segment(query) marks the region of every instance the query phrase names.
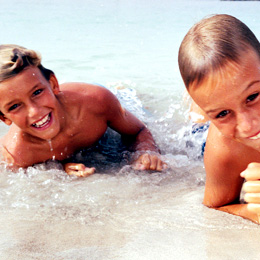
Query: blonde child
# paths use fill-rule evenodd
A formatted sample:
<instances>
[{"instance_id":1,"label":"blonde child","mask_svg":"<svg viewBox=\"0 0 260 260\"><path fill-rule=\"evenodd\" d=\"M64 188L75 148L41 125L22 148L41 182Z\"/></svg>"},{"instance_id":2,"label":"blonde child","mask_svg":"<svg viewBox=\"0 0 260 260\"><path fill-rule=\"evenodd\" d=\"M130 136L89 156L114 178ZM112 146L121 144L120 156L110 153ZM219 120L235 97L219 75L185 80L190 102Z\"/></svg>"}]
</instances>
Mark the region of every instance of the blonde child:
<instances>
[{"instance_id":1,"label":"blonde child","mask_svg":"<svg viewBox=\"0 0 260 260\"><path fill-rule=\"evenodd\" d=\"M1 138L3 159L13 168L30 166L53 158L62 162L80 149L93 146L104 134L109 126L119 133L132 151L138 152L139 156L132 164L137 170L150 170L161 171L165 165L160 158L159 150L150 132L145 125L132 114L123 108L117 99L110 91L103 87L84 83L71 83L59 84L53 72L43 67L41 63L41 58L37 52L16 45L0 45L0 119L6 124L11 126L8 133ZM79 176L87 176L95 172L95 168L89 168L80 163L65 163L64 168L67 173Z\"/></svg>"}]
</instances>

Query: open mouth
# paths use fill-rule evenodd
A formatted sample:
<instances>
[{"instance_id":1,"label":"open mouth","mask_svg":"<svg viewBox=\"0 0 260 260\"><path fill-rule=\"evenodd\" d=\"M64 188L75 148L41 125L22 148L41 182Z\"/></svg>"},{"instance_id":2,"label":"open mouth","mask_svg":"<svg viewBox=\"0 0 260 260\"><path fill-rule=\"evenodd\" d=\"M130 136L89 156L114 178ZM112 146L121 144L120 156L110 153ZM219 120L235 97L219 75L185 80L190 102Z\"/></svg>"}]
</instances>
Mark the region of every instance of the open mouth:
<instances>
[{"instance_id":1,"label":"open mouth","mask_svg":"<svg viewBox=\"0 0 260 260\"><path fill-rule=\"evenodd\" d=\"M33 127L38 128L42 128L44 127L50 122L51 118L51 113L48 114L40 120L33 124L32 125Z\"/></svg>"},{"instance_id":2,"label":"open mouth","mask_svg":"<svg viewBox=\"0 0 260 260\"><path fill-rule=\"evenodd\" d=\"M260 138L260 131L258 134L249 138L251 140L256 140Z\"/></svg>"}]
</instances>

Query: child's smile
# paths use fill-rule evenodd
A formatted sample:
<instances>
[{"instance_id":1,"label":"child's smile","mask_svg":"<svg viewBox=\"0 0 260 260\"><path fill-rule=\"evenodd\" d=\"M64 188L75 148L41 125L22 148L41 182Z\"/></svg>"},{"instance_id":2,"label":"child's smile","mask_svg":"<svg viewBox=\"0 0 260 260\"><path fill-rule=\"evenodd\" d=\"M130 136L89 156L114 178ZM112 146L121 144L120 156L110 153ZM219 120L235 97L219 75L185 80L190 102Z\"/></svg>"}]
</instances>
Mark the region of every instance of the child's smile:
<instances>
[{"instance_id":1,"label":"child's smile","mask_svg":"<svg viewBox=\"0 0 260 260\"><path fill-rule=\"evenodd\" d=\"M191 86L189 91L194 100L206 113L210 119L223 135L233 138L243 143L256 149L260 148L260 64L259 57L251 49L243 55L239 64L229 63L219 71L215 73L211 73L208 78L203 81L199 86Z\"/></svg>"},{"instance_id":2,"label":"child's smile","mask_svg":"<svg viewBox=\"0 0 260 260\"><path fill-rule=\"evenodd\" d=\"M259 133L249 138L249 139L254 140L256 140L260 138L260 131Z\"/></svg>"},{"instance_id":3,"label":"child's smile","mask_svg":"<svg viewBox=\"0 0 260 260\"><path fill-rule=\"evenodd\" d=\"M49 140L55 137L60 131L61 127L59 117L58 101L55 95L59 86L53 86L53 83L47 81L41 73L39 69L34 67L28 67L16 76L4 81L0 83L0 110L3 114L3 121L8 124L13 123L21 129L23 133L42 139Z\"/></svg>"},{"instance_id":4,"label":"child's smile","mask_svg":"<svg viewBox=\"0 0 260 260\"><path fill-rule=\"evenodd\" d=\"M51 113L48 114L41 119L36 122L32 124L33 127L43 130L47 128L48 128L51 123Z\"/></svg>"}]
</instances>

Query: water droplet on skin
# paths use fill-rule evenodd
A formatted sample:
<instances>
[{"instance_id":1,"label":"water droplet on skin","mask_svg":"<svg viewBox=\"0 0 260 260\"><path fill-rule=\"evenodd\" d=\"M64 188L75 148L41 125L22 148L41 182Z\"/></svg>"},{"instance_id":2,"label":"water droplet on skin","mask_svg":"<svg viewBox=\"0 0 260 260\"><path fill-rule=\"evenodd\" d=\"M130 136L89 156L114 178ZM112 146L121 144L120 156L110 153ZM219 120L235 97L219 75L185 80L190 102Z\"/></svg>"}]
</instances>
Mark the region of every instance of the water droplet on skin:
<instances>
[{"instance_id":1,"label":"water droplet on skin","mask_svg":"<svg viewBox=\"0 0 260 260\"><path fill-rule=\"evenodd\" d=\"M17 141L17 133L15 133L13 137L14 141Z\"/></svg>"},{"instance_id":2,"label":"water droplet on skin","mask_svg":"<svg viewBox=\"0 0 260 260\"><path fill-rule=\"evenodd\" d=\"M52 144L51 140L48 140L48 141L50 148L51 153L53 150Z\"/></svg>"},{"instance_id":3,"label":"water droplet on skin","mask_svg":"<svg viewBox=\"0 0 260 260\"><path fill-rule=\"evenodd\" d=\"M50 148L50 151L53 152L53 149L51 140L47 140L49 144ZM52 160L55 160L55 155L53 155L52 158Z\"/></svg>"}]
</instances>

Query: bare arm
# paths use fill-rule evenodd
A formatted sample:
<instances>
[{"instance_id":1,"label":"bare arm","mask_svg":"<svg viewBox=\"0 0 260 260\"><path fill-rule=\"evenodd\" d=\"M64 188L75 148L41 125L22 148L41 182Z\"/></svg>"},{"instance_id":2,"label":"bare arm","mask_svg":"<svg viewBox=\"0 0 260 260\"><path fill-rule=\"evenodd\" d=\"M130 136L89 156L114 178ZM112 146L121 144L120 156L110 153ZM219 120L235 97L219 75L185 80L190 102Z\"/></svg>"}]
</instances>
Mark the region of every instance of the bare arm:
<instances>
[{"instance_id":1,"label":"bare arm","mask_svg":"<svg viewBox=\"0 0 260 260\"><path fill-rule=\"evenodd\" d=\"M167 165L160 159L160 152L152 136L152 135L143 122L138 119L131 113L123 108L117 98L107 89L99 86L91 85L79 85L77 93L81 93L80 98L80 102L82 105L83 109L81 109L82 117L83 119L86 113L91 114L91 121L88 120L88 124L98 125L102 126L101 129L105 129L108 126L118 132L121 136L124 143L129 147L131 151L136 152L136 156L132 166L139 170L155 170L160 171ZM93 172L94 168L84 168L83 165L69 163L64 165L65 171L69 174L73 174L79 176L86 176ZM102 130L98 132L102 134Z\"/></svg>"},{"instance_id":2,"label":"bare arm","mask_svg":"<svg viewBox=\"0 0 260 260\"><path fill-rule=\"evenodd\" d=\"M260 154L254 150L243 145L231 139L223 137L212 123L210 127L209 134L207 140L204 160L206 173L206 181L204 199L203 203L207 206L210 207L249 219L252 221L257 222L257 215L249 211L246 204L239 204L239 199L241 190L244 180L240 175L241 172L245 170L248 164L253 161L260 161Z\"/></svg>"},{"instance_id":3,"label":"bare arm","mask_svg":"<svg viewBox=\"0 0 260 260\"><path fill-rule=\"evenodd\" d=\"M107 91L105 94L105 98L107 107L106 113L108 126L116 131L121 134L123 141L128 145L131 150L135 152L139 155L133 163L135 168L141 170L153 170L160 171L167 165L160 159L160 151L156 144L154 139L151 133L145 125L131 113L123 108L121 106L118 100L112 93Z\"/></svg>"}]
</instances>

